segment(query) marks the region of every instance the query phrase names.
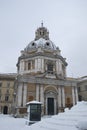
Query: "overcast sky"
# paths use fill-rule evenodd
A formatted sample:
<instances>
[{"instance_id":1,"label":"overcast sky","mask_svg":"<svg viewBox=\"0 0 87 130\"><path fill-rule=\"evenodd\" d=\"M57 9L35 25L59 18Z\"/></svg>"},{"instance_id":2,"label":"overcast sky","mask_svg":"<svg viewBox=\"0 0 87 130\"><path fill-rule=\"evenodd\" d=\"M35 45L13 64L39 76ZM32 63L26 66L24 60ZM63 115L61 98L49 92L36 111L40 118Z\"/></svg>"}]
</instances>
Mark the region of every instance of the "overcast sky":
<instances>
[{"instance_id":1,"label":"overcast sky","mask_svg":"<svg viewBox=\"0 0 87 130\"><path fill-rule=\"evenodd\" d=\"M60 48L62 56L65 58L68 64L67 69L67 76L78 77L87 75L87 0L0 0L0 73L13 73L17 71L16 65L18 58L20 55L20 51L24 49L28 44L30 41L34 40L35 36L35 30L39 27L41 26L41 22L43 19L44 26L48 29L50 34L50 38L54 43L54 44Z\"/></svg>"}]
</instances>

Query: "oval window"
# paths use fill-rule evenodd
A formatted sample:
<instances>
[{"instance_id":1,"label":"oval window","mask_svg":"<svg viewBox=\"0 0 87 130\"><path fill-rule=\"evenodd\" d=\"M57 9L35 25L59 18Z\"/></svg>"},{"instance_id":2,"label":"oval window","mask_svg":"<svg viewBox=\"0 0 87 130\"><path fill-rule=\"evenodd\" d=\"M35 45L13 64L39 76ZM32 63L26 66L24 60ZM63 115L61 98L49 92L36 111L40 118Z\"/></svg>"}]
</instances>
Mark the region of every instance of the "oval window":
<instances>
[{"instance_id":1,"label":"oval window","mask_svg":"<svg viewBox=\"0 0 87 130\"><path fill-rule=\"evenodd\" d=\"M48 42L45 44L48 46L51 44Z\"/></svg>"}]
</instances>

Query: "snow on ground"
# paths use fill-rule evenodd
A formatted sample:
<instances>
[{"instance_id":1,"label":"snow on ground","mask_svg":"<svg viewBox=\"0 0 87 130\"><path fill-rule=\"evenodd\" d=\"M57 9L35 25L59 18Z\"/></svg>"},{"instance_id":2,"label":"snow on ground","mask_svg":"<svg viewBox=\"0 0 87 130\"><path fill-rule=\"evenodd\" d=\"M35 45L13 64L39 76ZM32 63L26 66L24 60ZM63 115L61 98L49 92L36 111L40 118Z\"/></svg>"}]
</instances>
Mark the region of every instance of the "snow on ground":
<instances>
[{"instance_id":1,"label":"snow on ground","mask_svg":"<svg viewBox=\"0 0 87 130\"><path fill-rule=\"evenodd\" d=\"M65 112L64 113L60 113L57 115L55 115L51 117L46 117L42 118L39 122L29 126L27 125L26 124L26 119L22 118L15 118L9 115L6 115L0 114L0 130L37 130L35 129L42 130L87 130L87 102L81 101L83 102L78 102L77 105L73 106L71 110L65 109Z\"/></svg>"}]
</instances>

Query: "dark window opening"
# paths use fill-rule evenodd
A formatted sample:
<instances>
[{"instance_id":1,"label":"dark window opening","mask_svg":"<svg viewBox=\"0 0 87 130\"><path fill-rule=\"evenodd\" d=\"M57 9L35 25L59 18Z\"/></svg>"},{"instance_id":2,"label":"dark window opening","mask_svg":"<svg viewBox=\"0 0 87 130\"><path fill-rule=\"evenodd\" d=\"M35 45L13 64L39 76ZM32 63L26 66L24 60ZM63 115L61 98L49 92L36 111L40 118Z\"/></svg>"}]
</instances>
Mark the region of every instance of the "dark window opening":
<instances>
[{"instance_id":1,"label":"dark window opening","mask_svg":"<svg viewBox=\"0 0 87 130\"><path fill-rule=\"evenodd\" d=\"M41 31L40 34L41 36Z\"/></svg>"},{"instance_id":2,"label":"dark window opening","mask_svg":"<svg viewBox=\"0 0 87 130\"><path fill-rule=\"evenodd\" d=\"M87 92L87 85L85 85L85 89Z\"/></svg>"},{"instance_id":3,"label":"dark window opening","mask_svg":"<svg viewBox=\"0 0 87 130\"><path fill-rule=\"evenodd\" d=\"M9 100L9 96L5 96L5 101L8 101Z\"/></svg>"},{"instance_id":4,"label":"dark window opening","mask_svg":"<svg viewBox=\"0 0 87 130\"><path fill-rule=\"evenodd\" d=\"M10 82L8 82L7 85L7 87L10 87Z\"/></svg>"},{"instance_id":5,"label":"dark window opening","mask_svg":"<svg viewBox=\"0 0 87 130\"><path fill-rule=\"evenodd\" d=\"M28 66L28 70L32 69L31 68L31 63L29 61Z\"/></svg>"},{"instance_id":6,"label":"dark window opening","mask_svg":"<svg viewBox=\"0 0 87 130\"><path fill-rule=\"evenodd\" d=\"M46 45L49 46L50 45L47 41Z\"/></svg>"},{"instance_id":7,"label":"dark window opening","mask_svg":"<svg viewBox=\"0 0 87 130\"><path fill-rule=\"evenodd\" d=\"M0 96L0 102L1 100L1 94Z\"/></svg>"},{"instance_id":8,"label":"dark window opening","mask_svg":"<svg viewBox=\"0 0 87 130\"><path fill-rule=\"evenodd\" d=\"M7 93L9 93L9 90L7 90Z\"/></svg>"},{"instance_id":9,"label":"dark window opening","mask_svg":"<svg viewBox=\"0 0 87 130\"><path fill-rule=\"evenodd\" d=\"M78 97L80 102L81 100L82 102L82 96L80 95Z\"/></svg>"},{"instance_id":10,"label":"dark window opening","mask_svg":"<svg viewBox=\"0 0 87 130\"><path fill-rule=\"evenodd\" d=\"M78 92L82 91L81 90L80 86L79 88L78 86Z\"/></svg>"},{"instance_id":11,"label":"dark window opening","mask_svg":"<svg viewBox=\"0 0 87 130\"><path fill-rule=\"evenodd\" d=\"M47 67L47 69L48 73L53 74L53 65L52 64L48 64Z\"/></svg>"},{"instance_id":12,"label":"dark window opening","mask_svg":"<svg viewBox=\"0 0 87 130\"><path fill-rule=\"evenodd\" d=\"M2 83L0 83L0 87L2 87Z\"/></svg>"},{"instance_id":13,"label":"dark window opening","mask_svg":"<svg viewBox=\"0 0 87 130\"><path fill-rule=\"evenodd\" d=\"M36 43L32 43L32 46L36 45L34 44Z\"/></svg>"},{"instance_id":14,"label":"dark window opening","mask_svg":"<svg viewBox=\"0 0 87 130\"><path fill-rule=\"evenodd\" d=\"M8 107L6 106L4 106L3 110L3 114L8 114Z\"/></svg>"}]
</instances>

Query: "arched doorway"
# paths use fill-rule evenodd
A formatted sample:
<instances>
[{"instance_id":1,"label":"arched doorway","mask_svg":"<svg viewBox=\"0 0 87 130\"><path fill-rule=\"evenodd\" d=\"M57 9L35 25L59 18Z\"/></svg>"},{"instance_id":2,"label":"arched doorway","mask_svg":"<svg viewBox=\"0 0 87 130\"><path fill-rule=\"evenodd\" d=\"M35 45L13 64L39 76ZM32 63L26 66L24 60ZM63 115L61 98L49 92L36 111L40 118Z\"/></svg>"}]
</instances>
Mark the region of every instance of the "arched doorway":
<instances>
[{"instance_id":1,"label":"arched doorway","mask_svg":"<svg viewBox=\"0 0 87 130\"><path fill-rule=\"evenodd\" d=\"M53 86L49 85L45 87L44 92L44 100L45 110L45 114L48 115L54 115L58 113L57 109L58 105L58 100L57 102L58 98L58 92L56 91L58 91L56 87L57 86Z\"/></svg>"},{"instance_id":2,"label":"arched doorway","mask_svg":"<svg viewBox=\"0 0 87 130\"><path fill-rule=\"evenodd\" d=\"M46 115L55 115L57 112L57 94L55 92L51 91L47 92L45 94L45 107L46 105L45 109Z\"/></svg>"},{"instance_id":3,"label":"arched doorway","mask_svg":"<svg viewBox=\"0 0 87 130\"><path fill-rule=\"evenodd\" d=\"M3 114L8 114L8 107L6 106L4 106L3 110Z\"/></svg>"}]
</instances>

